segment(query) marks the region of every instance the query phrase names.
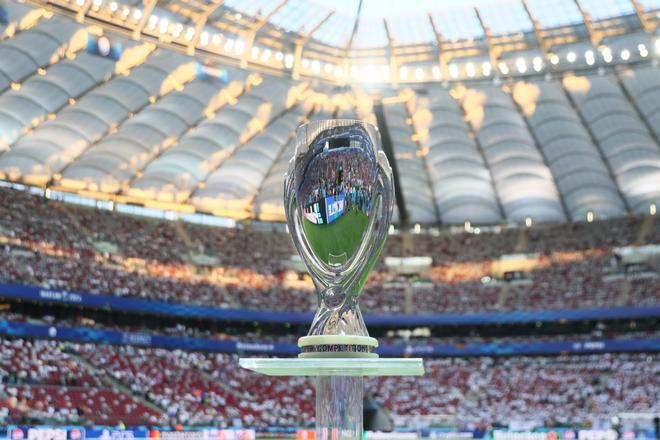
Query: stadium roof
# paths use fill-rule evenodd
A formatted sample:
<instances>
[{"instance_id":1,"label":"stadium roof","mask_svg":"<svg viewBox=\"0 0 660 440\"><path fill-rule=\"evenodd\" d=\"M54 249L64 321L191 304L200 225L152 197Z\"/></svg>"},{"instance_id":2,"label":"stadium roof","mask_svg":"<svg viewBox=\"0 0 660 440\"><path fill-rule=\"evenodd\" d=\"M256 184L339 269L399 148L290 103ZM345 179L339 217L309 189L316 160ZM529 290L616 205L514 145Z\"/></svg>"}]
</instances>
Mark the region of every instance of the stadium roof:
<instances>
[{"instance_id":1,"label":"stadium roof","mask_svg":"<svg viewBox=\"0 0 660 440\"><path fill-rule=\"evenodd\" d=\"M185 213L200 212L240 219L283 220L282 179L289 160L296 126L305 120L338 117L386 121L400 193L394 219L426 224L494 224L506 222L583 220L651 211L660 203L660 78L654 5L633 1L632 10L619 1L500 2L479 4L478 9L452 9L476 17L483 37L419 43L389 45L387 64L360 64L382 50L356 47L323 61L322 29L336 11L306 9L297 1L202 3L181 0L120 4L113 0L36 0L24 3L9 2L0 6L0 178L55 191ZM533 30L513 33L497 20L517 21L516 15L496 13L499 6L531 20ZM447 11L420 15L436 37L443 19L456 24ZM558 15L530 14L534 7L560 8ZM399 18L382 22L391 38ZM364 80L381 83L376 90L360 86ZM383 75L383 67L398 69L398 75ZM334 75L338 67L349 74ZM299 22L304 27L285 29Z\"/></svg>"}]
</instances>

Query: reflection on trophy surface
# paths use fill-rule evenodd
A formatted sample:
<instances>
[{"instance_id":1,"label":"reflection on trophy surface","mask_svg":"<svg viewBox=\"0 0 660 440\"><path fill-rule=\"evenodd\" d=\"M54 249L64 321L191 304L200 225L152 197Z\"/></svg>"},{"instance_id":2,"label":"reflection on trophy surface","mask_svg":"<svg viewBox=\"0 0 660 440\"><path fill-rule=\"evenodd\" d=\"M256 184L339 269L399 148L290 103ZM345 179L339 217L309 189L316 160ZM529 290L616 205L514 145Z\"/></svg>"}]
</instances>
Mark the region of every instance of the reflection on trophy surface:
<instances>
[{"instance_id":1,"label":"reflection on trophy surface","mask_svg":"<svg viewBox=\"0 0 660 440\"><path fill-rule=\"evenodd\" d=\"M373 350L377 345L376 340L369 337L358 306L358 297L370 271L377 260L385 240L391 216L393 195L392 173L385 155L380 149L380 139L377 129L369 124L353 120L327 120L313 122L299 127L295 155L291 162L285 185L285 205L289 227L294 242L314 281L319 295L319 307L308 336L300 339L301 357L336 356L348 353L352 356L375 357Z\"/></svg>"}]
</instances>

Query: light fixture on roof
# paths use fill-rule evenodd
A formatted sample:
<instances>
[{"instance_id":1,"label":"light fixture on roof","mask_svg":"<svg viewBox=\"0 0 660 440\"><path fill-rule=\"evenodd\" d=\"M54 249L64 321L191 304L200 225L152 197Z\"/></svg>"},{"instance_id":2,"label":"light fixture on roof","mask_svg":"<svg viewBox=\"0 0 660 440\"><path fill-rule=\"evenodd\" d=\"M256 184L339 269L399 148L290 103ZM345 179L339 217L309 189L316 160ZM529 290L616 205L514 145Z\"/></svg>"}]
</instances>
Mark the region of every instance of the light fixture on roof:
<instances>
[{"instance_id":1,"label":"light fixture on roof","mask_svg":"<svg viewBox=\"0 0 660 440\"><path fill-rule=\"evenodd\" d=\"M585 59L586 63L590 66L594 64L595 62L595 56L593 51L591 50L587 50L585 53Z\"/></svg>"},{"instance_id":2,"label":"light fixture on roof","mask_svg":"<svg viewBox=\"0 0 660 440\"><path fill-rule=\"evenodd\" d=\"M227 52L231 51L233 48L234 44L234 40L230 38L228 39L227 39L224 46L224 50ZM187 40L187 36L186 34L186 38Z\"/></svg>"},{"instance_id":3,"label":"light fixture on roof","mask_svg":"<svg viewBox=\"0 0 660 440\"><path fill-rule=\"evenodd\" d=\"M627 49L623 49L620 54L621 59L625 61L627 61L630 57L630 51Z\"/></svg>"},{"instance_id":4,"label":"light fixture on roof","mask_svg":"<svg viewBox=\"0 0 660 440\"><path fill-rule=\"evenodd\" d=\"M474 77L475 75L475 68L473 63L467 63L465 68L466 72L466 75L470 78Z\"/></svg>"},{"instance_id":5,"label":"light fixture on roof","mask_svg":"<svg viewBox=\"0 0 660 440\"><path fill-rule=\"evenodd\" d=\"M21 86L21 84L17 82L12 82L10 85L11 89L15 91L16 91L20 90Z\"/></svg>"},{"instance_id":6,"label":"light fixture on roof","mask_svg":"<svg viewBox=\"0 0 660 440\"><path fill-rule=\"evenodd\" d=\"M516 59L516 65L518 72L522 74L526 73L527 69L527 64L525 59L521 57Z\"/></svg>"},{"instance_id":7,"label":"light fixture on roof","mask_svg":"<svg viewBox=\"0 0 660 440\"><path fill-rule=\"evenodd\" d=\"M289 53L284 57L284 63L286 68L289 69L293 67L294 59L294 58L293 54Z\"/></svg>"},{"instance_id":8,"label":"light fixture on roof","mask_svg":"<svg viewBox=\"0 0 660 440\"><path fill-rule=\"evenodd\" d=\"M92 6L94 10L98 10L100 7L103 1L101 0L93 0L92 5Z\"/></svg>"},{"instance_id":9,"label":"light fixture on roof","mask_svg":"<svg viewBox=\"0 0 660 440\"><path fill-rule=\"evenodd\" d=\"M592 223L594 220L594 213L592 211L588 211L586 216L586 220L588 223Z\"/></svg>"},{"instance_id":10,"label":"light fixture on roof","mask_svg":"<svg viewBox=\"0 0 660 440\"><path fill-rule=\"evenodd\" d=\"M566 56L566 58L569 63L573 63L576 61L577 57L576 53L574 51L570 51Z\"/></svg>"},{"instance_id":11,"label":"light fixture on roof","mask_svg":"<svg viewBox=\"0 0 660 440\"><path fill-rule=\"evenodd\" d=\"M421 225L418 223L417 222L414 226L414 231L417 235L418 234L421 232Z\"/></svg>"},{"instance_id":12,"label":"light fixture on roof","mask_svg":"<svg viewBox=\"0 0 660 440\"><path fill-rule=\"evenodd\" d=\"M559 62L559 56L555 54L552 54L550 57L550 61L552 65L557 65Z\"/></svg>"},{"instance_id":13,"label":"light fixture on roof","mask_svg":"<svg viewBox=\"0 0 660 440\"><path fill-rule=\"evenodd\" d=\"M43 68L39 68L37 71L38 75L41 76L47 75L45 74L47 73L46 69Z\"/></svg>"},{"instance_id":14,"label":"light fixture on roof","mask_svg":"<svg viewBox=\"0 0 660 440\"><path fill-rule=\"evenodd\" d=\"M487 61L483 63L482 64L482 72L484 76L490 76L492 69L491 63Z\"/></svg>"},{"instance_id":15,"label":"light fixture on roof","mask_svg":"<svg viewBox=\"0 0 660 440\"><path fill-rule=\"evenodd\" d=\"M207 31L203 31L201 35L200 36L200 44L203 46L207 46L209 42L209 34Z\"/></svg>"},{"instance_id":16,"label":"light fixture on roof","mask_svg":"<svg viewBox=\"0 0 660 440\"><path fill-rule=\"evenodd\" d=\"M76 4L79 6L82 6L85 2L85 0L76 0Z\"/></svg>"},{"instance_id":17,"label":"light fixture on roof","mask_svg":"<svg viewBox=\"0 0 660 440\"><path fill-rule=\"evenodd\" d=\"M453 63L449 65L449 73L452 78L456 78L457 77L459 72L458 65Z\"/></svg>"},{"instance_id":18,"label":"light fixture on roof","mask_svg":"<svg viewBox=\"0 0 660 440\"><path fill-rule=\"evenodd\" d=\"M425 78L425 74L423 69L421 67L417 67L415 71L415 76L417 80L422 80Z\"/></svg>"},{"instance_id":19,"label":"light fixture on roof","mask_svg":"<svg viewBox=\"0 0 660 440\"><path fill-rule=\"evenodd\" d=\"M316 74L320 73L321 67L321 65L319 61L317 60L313 60L311 64L312 70L313 73Z\"/></svg>"},{"instance_id":20,"label":"light fixture on roof","mask_svg":"<svg viewBox=\"0 0 660 440\"><path fill-rule=\"evenodd\" d=\"M331 74L333 69L333 65L329 63L325 63L324 68L324 73L329 74Z\"/></svg>"},{"instance_id":21,"label":"light fixture on roof","mask_svg":"<svg viewBox=\"0 0 660 440\"><path fill-rule=\"evenodd\" d=\"M277 53L276 51L275 57L278 62L282 62L284 58L284 56L283 52L279 51Z\"/></svg>"},{"instance_id":22,"label":"light fixture on roof","mask_svg":"<svg viewBox=\"0 0 660 440\"><path fill-rule=\"evenodd\" d=\"M655 49L656 53L660 53L660 38L657 38L655 41L654 46L655 44Z\"/></svg>"},{"instance_id":23,"label":"light fixture on roof","mask_svg":"<svg viewBox=\"0 0 660 440\"><path fill-rule=\"evenodd\" d=\"M539 56L533 57L532 64L534 71L538 72L542 70L543 68L543 59Z\"/></svg>"},{"instance_id":24,"label":"light fixture on roof","mask_svg":"<svg viewBox=\"0 0 660 440\"><path fill-rule=\"evenodd\" d=\"M142 11L139 9L134 9L132 14L133 18L135 21L139 21L141 19L142 15Z\"/></svg>"},{"instance_id":25,"label":"light fixture on roof","mask_svg":"<svg viewBox=\"0 0 660 440\"><path fill-rule=\"evenodd\" d=\"M468 220L467 219L464 223L464 230L467 232L471 231L472 227L471 226L471 222Z\"/></svg>"},{"instance_id":26,"label":"light fixture on roof","mask_svg":"<svg viewBox=\"0 0 660 440\"><path fill-rule=\"evenodd\" d=\"M192 41L193 38L195 34L195 29L192 27L188 27L186 30L185 39L188 41Z\"/></svg>"},{"instance_id":27,"label":"light fixture on roof","mask_svg":"<svg viewBox=\"0 0 660 440\"><path fill-rule=\"evenodd\" d=\"M128 7L124 7L122 11L122 14L125 18L129 16L130 14L130 9Z\"/></svg>"},{"instance_id":28,"label":"light fixture on roof","mask_svg":"<svg viewBox=\"0 0 660 440\"><path fill-rule=\"evenodd\" d=\"M530 227L532 226L533 222L532 218L528 216L528 217L525 218L525 226L529 228Z\"/></svg>"},{"instance_id":29,"label":"light fixture on roof","mask_svg":"<svg viewBox=\"0 0 660 440\"><path fill-rule=\"evenodd\" d=\"M377 75L377 71L376 67L372 65L367 65L369 66L365 66L362 70L362 75L361 79L364 81L370 81L374 80Z\"/></svg>"},{"instance_id":30,"label":"light fixture on roof","mask_svg":"<svg viewBox=\"0 0 660 440\"><path fill-rule=\"evenodd\" d=\"M350 71L351 77L357 79L359 75L358 67L354 65L352 65Z\"/></svg>"},{"instance_id":31,"label":"light fixture on roof","mask_svg":"<svg viewBox=\"0 0 660 440\"><path fill-rule=\"evenodd\" d=\"M181 34L183 30L183 26L181 23L177 23L174 27L172 31L172 35L176 38L177 37ZM191 34L191 38L192 40L192 36Z\"/></svg>"},{"instance_id":32,"label":"light fixture on roof","mask_svg":"<svg viewBox=\"0 0 660 440\"><path fill-rule=\"evenodd\" d=\"M432 71L432 75L435 80L437 80L441 79L441 71L439 66L433 66Z\"/></svg>"},{"instance_id":33,"label":"light fixture on roof","mask_svg":"<svg viewBox=\"0 0 660 440\"><path fill-rule=\"evenodd\" d=\"M263 53L261 58L262 62L269 62L272 57L272 52L270 49L266 49Z\"/></svg>"},{"instance_id":34,"label":"light fixture on roof","mask_svg":"<svg viewBox=\"0 0 660 440\"><path fill-rule=\"evenodd\" d=\"M245 48L245 44L242 39L237 39L235 44L234 47L234 52L239 55L241 55L243 52Z\"/></svg>"},{"instance_id":35,"label":"light fixture on roof","mask_svg":"<svg viewBox=\"0 0 660 440\"><path fill-rule=\"evenodd\" d=\"M251 57L254 61L255 60L258 58L259 52L259 47L257 46L253 46L251 50Z\"/></svg>"},{"instance_id":36,"label":"light fixture on roof","mask_svg":"<svg viewBox=\"0 0 660 440\"><path fill-rule=\"evenodd\" d=\"M165 17L160 20L160 22L159 29L160 33L165 33L168 31L169 21L169 20Z\"/></svg>"},{"instance_id":37,"label":"light fixture on roof","mask_svg":"<svg viewBox=\"0 0 660 440\"><path fill-rule=\"evenodd\" d=\"M649 207L649 214L653 216L656 215L656 209L657 211L656 205L655 203L651 203Z\"/></svg>"},{"instance_id":38,"label":"light fixture on roof","mask_svg":"<svg viewBox=\"0 0 660 440\"><path fill-rule=\"evenodd\" d=\"M114 1L110 3L110 9L113 13L114 12L118 9L118 4Z\"/></svg>"},{"instance_id":39,"label":"light fixture on roof","mask_svg":"<svg viewBox=\"0 0 660 440\"><path fill-rule=\"evenodd\" d=\"M303 58L301 62L301 64L304 69L308 69L310 65L310 60L307 58Z\"/></svg>"},{"instance_id":40,"label":"light fixture on roof","mask_svg":"<svg viewBox=\"0 0 660 440\"><path fill-rule=\"evenodd\" d=\"M399 75L401 80L406 80L408 77L408 70L407 66L401 66L399 70Z\"/></svg>"},{"instance_id":41,"label":"light fixture on roof","mask_svg":"<svg viewBox=\"0 0 660 440\"><path fill-rule=\"evenodd\" d=\"M509 69L508 65L504 62L500 62L498 65L498 67L501 73L505 75L506 75L509 73Z\"/></svg>"},{"instance_id":42,"label":"light fixture on roof","mask_svg":"<svg viewBox=\"0 0 660 440\"><path fill-rule=\"evenodd\" d=\"M641 43L636 46L641 57L647 57L648 55L648 50L645 44Z\"/></svg>"},{"instance_id":43,"label":"light fixture on roof","mask_svg":"<svg viewBox=\"0 0 660 440\"><path fill-rule=\"evenodd\" d=\"M339 79L341 78L343 74L343 70L341 66L337 65L334 70L334 74L337 79Z\"/></svg>"}]
</instances>

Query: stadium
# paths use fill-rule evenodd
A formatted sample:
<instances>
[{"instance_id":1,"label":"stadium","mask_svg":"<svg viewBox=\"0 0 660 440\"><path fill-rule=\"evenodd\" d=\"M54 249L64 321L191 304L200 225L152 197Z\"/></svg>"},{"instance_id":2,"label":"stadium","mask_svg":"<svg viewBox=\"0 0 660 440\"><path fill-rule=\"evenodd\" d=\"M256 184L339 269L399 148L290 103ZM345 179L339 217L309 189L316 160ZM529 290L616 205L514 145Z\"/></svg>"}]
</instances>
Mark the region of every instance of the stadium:
<instances>
[{"instance_id":1,"label":"stadium","mask_svg":"<svg viewBox=\"0 0 660 440\"><path fill-rule=\"evenodd\" d=\"M314 439L314 384L304 377L266 377L238 367L239 357L293 358L299 354L298 338L307 334L318 301L313 282L294 247L285 221L284 184L299 124L328 119L360 119L376 126L394 178L394 211L385 246L360 295L360 307L380 357L423 357L425 376L366 378L364 439L629 440L660 438L660 126L660 3L656 0L420 0L404 2L363 0L0 0L0 440L60 440L161 438L165 440ZM358 246L367 217L352 211L337 219L337 236L311 235L314 246L331 256L336 247Z\"/></svg>"}]
</instances>

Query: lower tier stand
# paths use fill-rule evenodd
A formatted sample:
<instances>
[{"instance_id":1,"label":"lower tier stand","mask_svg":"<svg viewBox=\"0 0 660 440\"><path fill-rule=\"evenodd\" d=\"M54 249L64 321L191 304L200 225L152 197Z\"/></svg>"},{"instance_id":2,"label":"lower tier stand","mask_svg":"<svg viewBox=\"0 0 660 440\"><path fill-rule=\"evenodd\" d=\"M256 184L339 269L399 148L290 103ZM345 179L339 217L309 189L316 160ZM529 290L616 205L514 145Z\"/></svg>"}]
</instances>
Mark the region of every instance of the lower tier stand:
<instances>
[{"instance_id":1,"label":"lower tier stand","mask_svg":"<svg viewBox=\"0 0 660 440\"><path fill-rule=\"evenodd\" d=\"M269 376L307 376L315 378L316 392L316 440L361 440L363 436L363 414L364 376L419 376L424 374L422 358L360 358L332 357L330 358L243 358L239 360L239 366Z\"/></svg>"}]
</instances>

